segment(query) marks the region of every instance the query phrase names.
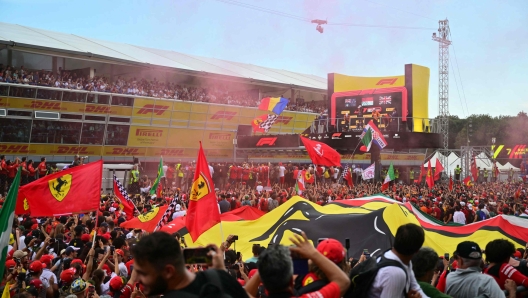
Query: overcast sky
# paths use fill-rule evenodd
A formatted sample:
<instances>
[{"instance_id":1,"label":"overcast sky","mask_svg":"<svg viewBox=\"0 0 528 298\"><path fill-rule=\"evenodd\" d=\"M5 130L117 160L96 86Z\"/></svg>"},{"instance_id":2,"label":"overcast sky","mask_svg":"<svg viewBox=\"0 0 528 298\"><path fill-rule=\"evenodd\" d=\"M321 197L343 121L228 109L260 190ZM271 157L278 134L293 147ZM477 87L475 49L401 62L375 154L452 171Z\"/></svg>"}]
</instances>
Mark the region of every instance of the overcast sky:
<instances>
[{"instance_id":1,"label":"overcast sky","mask_svg":"<svg viewBox=\"0 0 528 298\"><path fill-rule=\"evenodd\" d=\"M515 115L521 110L528 111L528 1L466 0L401 0L397 1L379 0L268 0L264 1L234 0L241 2L310 19L327 19L329 23L334 23L431 28L424 30L327 25L323 34L316 31L315 24L222 2L229 0L117 1L0 0L0 21L102 39L283 69L325 77L330 72L361 76L403 75L404 64L413 63L429 67L431 71L429 107L430 117L438 115L438 44L430 39L438 27L438 20L448 18L452 35L450 82L450 113L465 118L468 114ZM459 67L455 63L455 52Z\"/></svg>"}]
</instances>

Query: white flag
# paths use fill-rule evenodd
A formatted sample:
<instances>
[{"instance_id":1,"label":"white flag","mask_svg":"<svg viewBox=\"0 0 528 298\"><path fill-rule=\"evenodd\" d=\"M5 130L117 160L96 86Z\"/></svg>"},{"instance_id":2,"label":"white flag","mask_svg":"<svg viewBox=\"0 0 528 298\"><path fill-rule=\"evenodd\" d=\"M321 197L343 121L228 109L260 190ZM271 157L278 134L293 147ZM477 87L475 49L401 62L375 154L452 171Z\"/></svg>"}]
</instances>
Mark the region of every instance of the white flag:
<instances>
[{"instance_id":1,"label":"white flag","mask_svg":"<svg viewBox=\"0 0 528 298\"><path fill-rule=\"evenodd\" d=\"M363 171L362 176L363 180L367 180L372 179L374 178L375 168L375 164L373 164L367 168Z\"/></svg>"}]
</instances>

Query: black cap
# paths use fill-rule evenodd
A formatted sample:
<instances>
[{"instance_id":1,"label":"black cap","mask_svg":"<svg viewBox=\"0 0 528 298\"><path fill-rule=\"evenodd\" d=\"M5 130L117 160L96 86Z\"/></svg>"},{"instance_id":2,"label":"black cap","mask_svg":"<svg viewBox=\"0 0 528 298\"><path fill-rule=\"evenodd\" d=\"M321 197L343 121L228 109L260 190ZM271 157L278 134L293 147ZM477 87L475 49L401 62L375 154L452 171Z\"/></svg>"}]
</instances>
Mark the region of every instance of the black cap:
<instances>
[{"instance_id":1,"label":"black cap","mask_svg":"<svg viewBox=\"0 0 528 298\"><path fill-rule=\"evenodd\" d=\"M482 258L482 252L478 244L474 242L470 241L466 241L459 243L457 246L456 252L460 257L464 258L477 260Z\"/></svg>"}]
</instances>

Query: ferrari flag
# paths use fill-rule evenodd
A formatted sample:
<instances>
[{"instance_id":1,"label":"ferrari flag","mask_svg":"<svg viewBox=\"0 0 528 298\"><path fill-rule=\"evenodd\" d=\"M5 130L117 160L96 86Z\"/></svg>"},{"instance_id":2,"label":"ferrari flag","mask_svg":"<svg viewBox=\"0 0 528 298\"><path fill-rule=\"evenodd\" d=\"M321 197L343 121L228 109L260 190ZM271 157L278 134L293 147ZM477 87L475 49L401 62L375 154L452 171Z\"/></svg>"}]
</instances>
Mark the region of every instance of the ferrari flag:
<instances>
[{"instance_id":1,"label":"ferrari flag","mask_svg":"<svg viewBox=\"0 0 528 298\"><path fill-rule=\"evenodd\" d=\"M381 195L377 195L369 197L346 200L337 200L324 206L320 206L308 200L295 196L256 220L222 221L222 229L224 234L238 235L237 248L243 255L251 255L253 245L258 244L264 247L271 244L291 245L290 236L302 229L314 244L321 238L335 238L344 245L346 237L350 239L349 257L360 258L365 248L371 253L371 257L378 257L387 249L392 247L398 227L408 223L413 223L423 227L425 235L423 246L432 247L439 255L454 251L460 242L468 240L476 242L482 248L491 241L497 239L508 239L517 247L524 247L528 238L528 221L507 215L500 215L468 225L445 224L427 215L409 202L401 203ZM185 228L181 227L177 232L186 237L189 247L205 246L218 240L221 226L217 224L191 243ZM346 229L328 227L347 227Z\"/></svg>"},{"instance_id":2,"label":"ferrari flag","mask_svg":"<svg viewBox=\"0 0 528 298\"><path fill-rule=\"evenodd\" d=\"M194 242L200 235L215 225L220 222L220 215L219 211L213 183L207 161L200 141L200 146L194 179L191 189L189 205L186 218L186 226Z\"/></svg>"},{"instance_id":3,"label":"ferrari flag","mask_svg":"<svg viewBox=\"0 0 528 298\"><path fill-rule=\"evenodd\" d=\"M335 150L329 146L323 143L311 140L300 135L300 138L307 151L310 158L315 165L330 166L339 166L341 165L340 161L341 157L339 153Z\"/></svg>"},{"instance_id":4,"label":"ferrari flag","mask_svg":"<svg viewBox=\"0 0 528 298\"><path fill-rule=\"evenodd\" d=\"M56 216L93 211L99 208L102 179L102 172L103 160L67 169L44 177L21 187L19 191L19 199L23 198L27 200L29 212L32 217Z\"/></svg>"}]
</instances>

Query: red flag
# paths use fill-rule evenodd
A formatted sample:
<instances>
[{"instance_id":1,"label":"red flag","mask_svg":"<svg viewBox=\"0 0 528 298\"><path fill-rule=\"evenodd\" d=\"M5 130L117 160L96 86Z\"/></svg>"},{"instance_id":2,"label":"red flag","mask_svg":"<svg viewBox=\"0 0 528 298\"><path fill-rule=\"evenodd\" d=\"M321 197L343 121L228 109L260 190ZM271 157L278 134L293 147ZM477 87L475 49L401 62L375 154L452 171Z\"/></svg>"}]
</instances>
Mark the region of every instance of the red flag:
<instances>
[{"instance_id":1,"label":"red flag","mask_svg":"<svg viewBox=\"0 0 528 298\"><path fill-rule=\"evenodd\" d=\"M437 158L436 161L434 179L435 181L441 178L441 174L444 169L441 163Z\"/></svg>"},{"instance_id":2,"label":"red flag","mask_svg":"<svg viewBox=\"0 0 528 298\"><path fill-rule=\"evenodd\" d=\"M95 210L99 208L102 179L102 172L103 160L67 169L44 177L21 187L19 191L22 195L27 201L30 207L30 213L32 217L56 216L77 213L83 213Z\"/></svg>"},{"instance_id":3,"label":"red flag","mask_svg":"<svg viewBox=\"0 0 528 298\"><path fill-rule=\"evenodd\" d=\"M449 190L452 191L453 189L453 181L452 176L450 176L449 185Z\"/></svg>"},{"instance_id":4,"label":"red flag","mask_svg":"<svg viewBox=\"0 0 528 298\"><path fill-rule=\"evenodd\" d=\"M215 225L220 222L220 214L218 208L217 201L214 189L214 185L210 175L207 161L200 141L200 148L197 161L194 179L191 189L189 205L187 212L186 225L193 241L196 241L200 235Z\"/></svg>"},{"instance_id":5,"label":"red flag","mask_svg":"<svg viewBox=\"0 0 528 298\"><path fill-rule=\"evenodd\" d=\"M17 200L15 208L15 214L17 215L30 214L31 211L30 210L29 204L27 200L23 195L22 192L19 191L18 193Z\"/></svg>"},{"instance_id":6,"label":"red flag","mask_svg":"<svg viewBox=\"0 0 528 298\"><path fill-rule=\"evenodd\" d=\"M468 176L463 180L463 184L467 186L468 187L470 187L474 184L471 182L471 178L472 177Z\"/></svg>"},{"instance_id":7,"label":"red flag","mask_svg":"<svg viewBox=\"0 0 528 298\"><path fill-rule=\"evenodd\" d=\"M154 207L147 212L129 220L121 224L120 227L131 229L140 229L144 230L148 232L154 232L158 223L165 213L169 205L165 205L167 206Z\"/></svg>"},{"instance_id":8,"label":"red flag","mask_svg":"<svg viewBox=\"0 0 528 298\"><path fill-rule=\"evenodd\" d=\"M313 184L315 180L314 175L310 173L310 170L305 170L304 176L305 174L304 179L305 183L312 184Z\"/></svg>"},{"instance_id":9,"label":"red flag","mask_svg":"<svg viewBox=\"0 0 528 298\"><path fill-rule=\"evenodd\" d=\"M476 182L478 177L478 169L477 169L475 157L474 156L471 164L471 171L472 177L474 182Z\"/></svg>"},{"instance_id":10,"label":"red flag","mask_svg":"<svg viewBox=\"0 0 528 298\"><path fill-rule=\"evenodd\" d=\"M307 138L300 136L300 140L301 139L313 163L317 165L330 166L341 166L340 160L341 156L338 152L329 146L323 143L311 140Z\"/></svg>"},{"instance_id":11,"label":"red flag","mask_svg":"<svg viewBox=\"0 0 528 298\"><path fill-rule=\"evenodd\" d=\"M520 184L517 190L514 195L514 198L517 199L521 196L522 186L522 184Z\"/></svg>"},{"instance_id":12,"label":"red flag","mask_svg":"<svg viewBox=\"0 0 528 298\"><path fill-rule=\"evenodd\" d=\"M114 192L116 199L116 200L120 207L123 212L125 212L127 220L132 220L130 219L134 218L134 213L135 207L131 201L129 200L128 195L125 189L121 183L119 181L115 175L114 176L114 182L113 184Z\"/></svg>"},{"instance_id":13,"label":"red flag","mask_svg":"<svg viewBox=\"0 0 528 298\"><path fill-rule=\"evenodd\" d=\"M432 173L432 169L430 160L429 159L428 166L426 180L426 182L429 188L432 189L434 186L434 178Z\"/></svg>"},{"instance_id":14,"label":"red flag","mask_svg":"<svg viewBox=\"0 0 528 298\"><path fill-rule=\"evenodd\" d=\"M425 173L424 165L422 163L419 176L418 180L413 181L416 183L421 183L423 178L423 174Z\"/></svg>"},{"instance_id":15,"label":"red flag","mask_svg":"<svg viewBox=\"0 0 528 298\"><path fill-rule=\"evenodd\" d=\"M347 168L347 174L346 172L344 178L347 182L349 187L353 187L354 185L353 183L351 169L349 168Z\"/></svg>"},{"instance_id":16,"label":"red flag","mask_svg":"<svg viewBox=\"0 0 528 298\"><path fill-rule=\"evenodd\" d=\"M162 190L162 183L158 183L158 185L156 191L156 196L157 198L161 198L162 196L163 191Z\"/></svg>"}]
</instances>

